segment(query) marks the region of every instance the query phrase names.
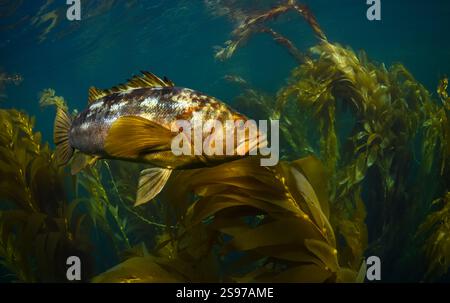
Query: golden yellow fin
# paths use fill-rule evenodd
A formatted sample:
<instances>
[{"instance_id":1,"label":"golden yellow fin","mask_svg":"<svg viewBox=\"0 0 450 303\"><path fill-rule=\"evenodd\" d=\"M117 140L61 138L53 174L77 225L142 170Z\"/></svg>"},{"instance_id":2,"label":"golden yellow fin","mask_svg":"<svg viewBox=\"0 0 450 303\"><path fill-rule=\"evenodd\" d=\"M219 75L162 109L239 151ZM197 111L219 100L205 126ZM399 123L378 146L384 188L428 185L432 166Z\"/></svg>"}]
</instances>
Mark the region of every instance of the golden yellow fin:
<instances>
[{"instance_id":1,"label":"golden yellow fin","mask_svg":"<svg viewBox=\"0 0 450 303\"><path fill-rule=\"evenodd\" d=\"M65 165L71 158L73 154L74 150L69 143L69 132L72 122L72 120L68 113L62 108L58 107L54 124L54 142L56 146L56 159L59 165Z\"/></svg>"},{"instance_id":2,"label":"golden yellow fin","mask_svg":"<svg viewBox=\"0 0 450 303\"><path fill-rule=\"evenodd\" d=\"M105 150L110 156L129 159L136 159L148 153L157 151L170 150L172 138L176 134L171 132L170 130L156 123L144 118L135 116L125 116L120 118L112 124L105 141Z\"/></svg>"},{"instance_id":3,"label":"golden yellow fin","mask_svg":"<svg viewBox=\"0 0 450 303\"><path fill-rule=\"evenodd\" d=\"M125 84L121 84L109 89L102 90L94 87L89 88L89 94L88 103L90 104L95 101L105 96L115 93L125 91L132 89L140 88L165 87L173 87L174 83L170 80L165 77L162 79L151 73L145 71L141 71L142 75L139 76L135 76L127 81Z\"/></svg>"},{"instance_id":4,"label":"golden yellow fin","mask_svg":"<svg viewBox=\"0 0 450 303\"><path fill-rule=\"evenodd\" d=\"M163 168L149 168L151 169L146 169L141 172L138 187L136 199L135 206L141 205L147 203L152 200L155 196L159 194L167 182L171 174L172 170Z\"/></svg>"}]
</instances>

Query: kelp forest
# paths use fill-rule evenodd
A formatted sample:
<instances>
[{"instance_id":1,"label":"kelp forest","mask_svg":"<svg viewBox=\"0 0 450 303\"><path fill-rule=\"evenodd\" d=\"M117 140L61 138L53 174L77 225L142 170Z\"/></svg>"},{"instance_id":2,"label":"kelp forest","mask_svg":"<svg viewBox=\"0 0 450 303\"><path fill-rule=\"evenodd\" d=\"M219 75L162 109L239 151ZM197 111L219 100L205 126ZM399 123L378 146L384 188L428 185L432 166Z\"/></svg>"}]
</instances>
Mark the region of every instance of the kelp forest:
<instances>
[{"instance_id":1,"label":"kelp forest","mask_svg":"<svg viewBox=\"0 0 450 303\"><path fill-rule=\"evenodd\" d=\"M77 173L57 164L53 142L44 142L35 128L35 119L26 113L12 109L0 109L0 273L3 281L38 282L66 282L67 256L78 256L82 261L82 282L365 282L366 257L379 256L383 266L383 281L448 281L450 264L450 139L448 79L444 76L434 91L428 91L401 63L390 66L370 60L370 52L356 51L331 40L321 28L320 23L308 8L295 0L290 0L265 11L234 11L229 1L210 2L210 10L226 10L229 18L241 20L221 48L216 49L215 57L218 62L227 60L251 43L254 35L267 35L298 63L275 94L257 89L240 74L223 75L222 81L241 90L236 100L225 100L237 110L255 119L280 120L280 163L272 167L261 167L258 160L249 157L208 168L175 171L160 195L146 205L134 206L139 173L146 165L101 159ZM287 13L299 16L288 20L292 25L310 28L317 44L308 49L299 49L289 38L271 28L272 24L284 18ZM37 101L45 112L67 107L66 100L50 88L42 89Z\"/></svg>"}]
</instances>

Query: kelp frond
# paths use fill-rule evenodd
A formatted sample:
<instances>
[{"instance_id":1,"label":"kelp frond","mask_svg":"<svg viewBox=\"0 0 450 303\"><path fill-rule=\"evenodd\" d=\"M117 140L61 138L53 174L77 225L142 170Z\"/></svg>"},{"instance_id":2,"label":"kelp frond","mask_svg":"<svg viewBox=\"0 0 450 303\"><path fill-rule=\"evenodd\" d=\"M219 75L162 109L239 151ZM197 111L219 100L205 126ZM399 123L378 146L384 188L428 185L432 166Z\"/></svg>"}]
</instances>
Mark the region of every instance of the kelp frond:
<instances>
[{"instance_id":1,"label":"kelp frond","mask_svg":"<svg viewBox=\"0 0 450 303\"><path fill-rule=\"evenodd\" d=\"M118 255L121 250L130 248L130 242L127 233L128 225L127 218L119 213L119 205L112 202L103 183L101 171L101 162L96 166L83 170L79 176L78 181L82 188L88 193L88 197L79 199L88 207L88 213L95 226L98 227L108 235L112 241Z\"/></svg>"},{"instance_id":2,"label":"kelp frond","mask_svg":"<svg viewBox=\"0 0 450 303\"><path fill-rule=\"evenodd\" d=\"M426 219L419 227L418 234L422 236L427 236L424 248L425 253L428 260L428 266L425 279L430 280L434 279L447 273L450 266L450 192L447 192L443 198L437 199L432 204L440 209L437 210L428 215Z\"/></svg>"},{"instance_id":3,"label":"kelp frond","mask_svg":"<svg viewBox=\"0 0 450 303\"><path fill-rule=\"evenodd\" d=\"M44 90L39 94L39 104L41 107L54 106L67 110L68 108L66 103L63 97L59 96L56 96L56 93L54 89L49 88Z\"/></svg>"},{"instance_id":4,"label":"kelp frond","mask_svg":"<svg viewBox=\"0 0 450 303\"><path fill-rule=\"evenodd\" d=\"M169 201L177 201L174 207L187 215L181 216L182 224L186 230L182 236L202 225L218 233L219 240L231 236L231 240L220 245L222 254L238 251L245 254L245 264L264 264L262 266L244 273L240 276L234 276L237 281L310 281L319 282L327 280L339 280L343 270L338 263L334 232L328 220L328 198L326 194L326 178L319 160L310 157L289 163L283 163L273 168L259 167L259 162L252 159L237 161L206 170L182 173L172 181L177 185L178 191L170 193ZM189 204L189 193L193 193L198 197L193 204ZM241 260L230 266L238 269L243 264ZM315 274L309 275L312 270Z\"/></svg>"},{"instance_id":5,"label":"kelp frond","mask_svg":"<svg viewBox=\"0 0 450 303\"><path fill-rule=\"evenodd\" d=\"M315 18L307 6L297 3L296 0L287 0L286 2L267 11L253 16L248 16L232 33L233 37L232 40L227 41L224 48L219 48L215 55L216 59L223 60L229 59L239 47L240 47L255 33L261 32L270 34L274 40L274 41L286 47L290 53L296 60L300 62L304 60L304 58L300 51L295 47L291 41L282 35L276 32L272 29L263 25L268 21L273 19L289 11L293 11L299 14L311 27L318 38L322 40L326 40L325 35L321 29Z\"/></svg>"},{"instance_id":6,"label":"kelp frond","mask_svg":"<svg viewBox=\"0 0 450 303\"><path fill-rule=\"evenodd\" d=\"M450 110L450 98L448 95L447 89L448 87L448 79L449 78L445 77L444 78L440 80L437 90L437 92L442 102L447 110Z\"/></svg>"},{"instance_id":7,"label":"kelp frond","mask_svg":"<svg viewBox=\"0 0 450 303\"><path fill-rule=\"evenodd\" d=\"M74 212L77 206L75 202L69 204L65 195L62 170L56 165L53 154L47 145L42 145L40 133L33 132L33 120L23 113L13 110L0 110L1 123L0 132L0 200L2 204L0 208L0 260L4 267L14 274L17 280L25 282L38 281L65 281L66 258L71 255L83 256L86 261L83 268L87 278L90 274L89 245L82 227L83 216Z\"/></svg>"},{"instance_id":8,"label":"kelp frond","mask_svg":"<svg viewBox=\"0 0 450 303\"><path fill-rule=\"evenodd\" d=\"M211 270L227 260L226 256L233 253L239 253L243 257L223 266L222 280L243 281L313 282L336 281L356 281L356 271L339 265L334 233L328 219L329 214L326 175L318 160L311 157L288 163L283 163L273 168L262 167L253 159L240 160L207 169L182 171L169 181L168 188L164 195L164 200L169 202L180 225L178 229L169 233L149 256L131 259L94 279L101 282L121 281L150 281L183 281L219 281L220 274L211 274ZM130 271L142 262L140 271ZM153 276L145 267L156 271ZM219 255L214 257L213 253L218 251Z\"/></svg>"},{"instance_id":9,"label":"kelp frond","mask_svg":"<svg viewBox=\"0 0 450 303\"><path fill-rule=\"evenodd\" d=\"M267 118L279 118L282 130L283 120L288 121L289 132L281 137L289 144L291 155L303 156L306 149L323 159L328 176L331 214L330 221L336 234L345 240L338 243L341 264L355 268L367 248L373 253L382 256L391 254L399 249L394 245L404 240L414 242L406 237L413 219L419 225L417 208L411 208L412 204L422 207L426 205L434 191L441 191L448 177L448 164L450 152L450 129L448 121L448 99L447 90L448 80L444 79L439 83L438 94L444 106L440 105L403 65L397 64L390 67L370 61L364 52L357 53L336 43L330 43L321 32L313 17L309 22L319 40L318 44L302 54L301 64L292 71L290 81L278 91L276 97L259 97L265 94L246 85L241 85L243 92L237 99L237 105L245 104L242 99L257 105ZM254 17L247 18L233 33L234 39L215 56L223 59L228 58L254 33L264 28L264 22L289 10L294 1L289 2L265 13L255 13ZM317 149L307 141L299 144L298 135L289 138L289 134L299 129L305 131L308 125L318 125L317 130L319 145ZM373 213L376 219L373 229L373 242L368 244L368 233L365 223L366 213ZM437 177L436 187L425 187L421 180L425 177ZM287 49L296 49L287 39L286 43ZM421 151L416 152L415 145L421 146ZM407 188L414 188L414 193L408 192ZM362 202L362 195L368 197L366 201ZM298 112L309 114L306 118Z\"/></svg>"}]
</instances>

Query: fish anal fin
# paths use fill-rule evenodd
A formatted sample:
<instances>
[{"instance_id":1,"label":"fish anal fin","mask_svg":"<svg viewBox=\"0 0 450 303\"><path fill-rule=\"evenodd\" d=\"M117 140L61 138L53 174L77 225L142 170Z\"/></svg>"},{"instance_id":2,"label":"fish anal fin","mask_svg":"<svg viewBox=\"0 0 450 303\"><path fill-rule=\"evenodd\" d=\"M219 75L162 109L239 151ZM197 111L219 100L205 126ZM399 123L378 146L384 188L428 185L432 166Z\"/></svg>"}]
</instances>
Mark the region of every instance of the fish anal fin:
<instances>
[{"instance_id":1,"label":"fish anal fin","mask_svg":"<svg viewBox=\"0 0 450 303\"><path fill-rule=\"evenodd\" d=\"M136 116L124 116L115 121L112 125L105 140L105 150L108 155L118 158L131 159L137 159L145 156L145 154L157 151L170 150L172 139L175 134L173 133L167 128L159 124L144 118Z\"/></svg>"},{"instance_id":2,"label":"fish anal fin","mask_svg":"<svg viewBox=\"0 0 450 303\"><path fill-rule=\"evenodd\" d=\"M150 168L142 171L141 172L139 180L137 193L136 197L135 206L138 206L150 202L153 198L159 194L164 187L168 180L172 172L172 169L160 168Z\"/></svg>"}]
</instances>

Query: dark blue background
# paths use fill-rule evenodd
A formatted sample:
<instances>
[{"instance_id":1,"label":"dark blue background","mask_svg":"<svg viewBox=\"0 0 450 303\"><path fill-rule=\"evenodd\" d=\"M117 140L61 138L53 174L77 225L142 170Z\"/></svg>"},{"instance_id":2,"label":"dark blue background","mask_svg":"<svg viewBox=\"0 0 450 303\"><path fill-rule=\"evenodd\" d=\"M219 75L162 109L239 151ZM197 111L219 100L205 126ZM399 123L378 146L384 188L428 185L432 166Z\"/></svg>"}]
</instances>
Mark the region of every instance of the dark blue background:
<instances>
[{"instance_id":1,"label":"dark blue background","mask_svg":"<svg viewBox=\"0 0 450 303\"><path fill-rule=\"evenodd\" d=\"M38 26L31 25L31 21L45 1L25 1L13 15L1 18L0 26L12 24L24 18L23 22L12 29L0 31L0 68L5 72L23 74L24 82L19 86L9 85L6 92L8 97L0 106L23 109L37 117L37 128L43 131L45 139L51 141L53 110L39 110L38 93L45 88L54 88L58 94L65 97L71 109L85 107L88 89L91 85L106 88L124 81L141 70L149 70L159 75L166 75L178 85L200 90L230 103L238 92L236 87L222 79L225 74L239 74L261 89L274 92L283 84L295 62L266 35L256 36L229 61L219 62L214 59L213 46L221 45L229 39L233 24L225 17L212 17L201 0L177 1L131 1L132 5L125 5L125 1L116 1L111 10L90 18L93 6L100 5L98 1L82 1L82 20L71 22L65 19L66 1L58 0L46 10L59 9L60 19L56 26L41 43L38 38L49 23ZM447 33L450 28L450 2L443 0L422 1L402 0L382 0L382 21L369 22L366 18L367 5L365 0L311 0L302 2L309 5L330 40L349 46L356 50L365 49L369 57L389 65L395 62L403 62L421 82L434 92L438 79L444 74L450 73L450 40ZM316 41L309 27L297 15L289 14L274 22L276 28L294 40L301 49L313 45Z\"/></svg>"}]
</instances>

